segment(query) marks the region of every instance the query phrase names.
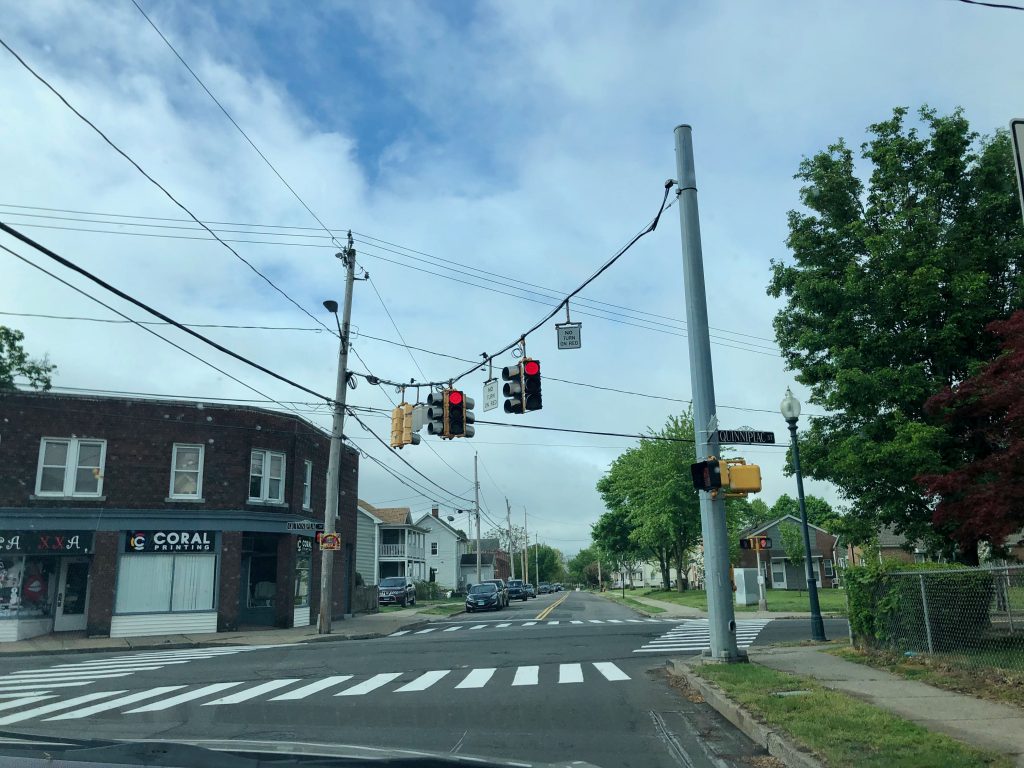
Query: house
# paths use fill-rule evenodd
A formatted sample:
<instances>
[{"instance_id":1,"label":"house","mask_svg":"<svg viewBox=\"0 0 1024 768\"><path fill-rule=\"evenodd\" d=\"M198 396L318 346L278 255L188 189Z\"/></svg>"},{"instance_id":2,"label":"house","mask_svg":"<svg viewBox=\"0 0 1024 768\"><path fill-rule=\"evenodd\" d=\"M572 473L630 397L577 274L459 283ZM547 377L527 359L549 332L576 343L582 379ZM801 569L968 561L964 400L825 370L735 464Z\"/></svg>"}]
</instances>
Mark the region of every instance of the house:
<instances>
[{"instance_id":1,"label":"house","mask_svg":"<svg viewBox=\"0 0 1024 768\"><path fill-rule=\"evenodd\" d=\"M426 551L427 581L437 583L443 587L459 590L463 589L465 584L461 577L460 565L462 556L467 550L467 540L465 534L440 517L438 509L435 505L430 514L425 514L415 524L426 532Z\"/></svg>"},{"instance_id":2,"label":"house","mask_svg":"<svg viewBox=\"0 0 1024 768\"><path fill-rule=\"evenodd\" d=\"M771 539L771 549L760 552L760 562L766 585L775 589L807 589L804 559L794 561L788 558L783 547L780 526L787 522L801 527L800 519L792 515L786 515L773 521L742 531L739 537L767 537ZM809 525L811 540L811 555L819 587L830 588L838 586L839 580L836 568L836 552L838 544L838 537L817 526ZM758 554L755 550L741 549L739 568L757 568Z\"/></svg>"},{"instance_id":3,"label":"house","mask_svg":"<svg viewBox=\"0 0 1024 768\"><path fill-rule=\"evenodd\" d=\"M502 549L498 538L481 538L480 543L480 550L482 554L493 554L493 558L494 578L502 579L507 581L511 576L511 561L509 553ZM467 544L467 552L475 554L476 539L468 539ZM473 563L475 578L475 557Z\"/></svg>"},{"instance_id":4,"label":"house","mask_svg":"<svg viewBox=\"0 0 1024 768\"><path fill-rule=\"evenodd\" d=\"M477 556L474 552L461 555L459 561L460 581L467 589L474 584L488 580L503 577L495 575L495 553L481 552L480 557L480 579L477 578Z\"/></svg>"},{"instance_id":5,"label":"house","mask_svg":"<svg viewBox=\"0 0 1024 768\"><path fill-rule=\"evenodd\" d=\"M384 524L382 520L363 508L361 504L357 504L356 565L356 571L365 585L375 585L379 583L379 568L380 526Z\"/></svg>"},{"instance_id":6,"label":"house","mask_svg":"<svg viewBox=\"0 0 1024 768\"><path fill-rule=\"evenodd\" d=\"M50 632L79 631L91 636L119 637L233 631L245 626L290 627L312 624L319 602L321 556L315 537L318 522L324 520L329 435L297 415L245 406L137 398L13 391L0 396L0 641L15 641ZM337 529L344 544L334 555L333 619L352 612L358 452L346 447L342 452Z\"/></svg>"},{"instance_id":7,"label":"house","mask_svg":"<svg viewBox=\"0 0 1024 768\"><path fill-rule=\"evenodd\" d=\"M426 531L413 523L411 512L408 507L386 508L377 508L365 501L359 499L356 506L381 522L375 526L375 536L378 542L376 550L376 578L372 583L378 583L380 579L395 576L407 576L417 581L425 581L427 576L424 546Z\"/></svg>"},{"instance_id":8,"label":"house","mask_svg":"<svg viewBox=\"0 0 1024 768\"><path fill-rule=\"evenodd\" d=\"M921 563L932 559L929 555L923 541L909 542L905 535L896 533L892 526L884 526L878 535L878 551L879 561L887 559L896 560L906 563Z\"/></svg>"}]
</instances>

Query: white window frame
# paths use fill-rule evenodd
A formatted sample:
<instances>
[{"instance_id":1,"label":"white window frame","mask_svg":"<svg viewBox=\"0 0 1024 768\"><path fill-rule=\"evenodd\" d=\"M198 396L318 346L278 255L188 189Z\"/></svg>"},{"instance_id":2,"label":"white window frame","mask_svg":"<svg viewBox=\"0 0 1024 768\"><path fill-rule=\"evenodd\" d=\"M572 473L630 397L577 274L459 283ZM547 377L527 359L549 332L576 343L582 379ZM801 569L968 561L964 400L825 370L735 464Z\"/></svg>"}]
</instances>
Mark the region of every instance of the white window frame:
<instances>
[{"instance_id":1,"label":"white window frame","mask_svg":"<svg viewBox=\"0 0 1024 768\"><path fill-rule=\"evenodd\" d=\"M260 453L262 459L261 470L261 488L259 497L248 496L248 501L254 503L285 504L286 464L286 453L256 448L251 450L250 467L247 484L247 496L251 487L252 473L252 458ZM270 465L273 457L279 457L281 462L280 497L271 499L268 494L270 479Z\"/></svg>"},{"instance_id":2,"label":"white window frame","mask_svg":"<svg viewBox=\"0 0 1024 768\"><path fill-rule=\"evenodd\" d=\"M312 474L312 461L307 459L304 463L303 501L302 504L303 509L307 511L311 509L311 496Z\"/></svg>"},{"instance_id":3,"label":"white window frame","mask_svg":"<svg viewBox=\"0 0 1024 768\"><path fill-rule=\"evenodd\" d=\"M171 467L169 491L169 498L179 500L202 500L204 467L205 461L205 446L202 444L180 443L174 443L172 448ZM175 493L174 486L175 475L177 471L177 463L176 459L179 448L193 449L198 448L199 452L197 484L197 489L195 494L189 494Z\"/></svg>"},{"instance_id":4,"label":"white window frame","mask_svg":"<svg viewBox=\"0 0 1024 768\"><path fill-rule=\"evenodd\" d=\"M824 576L831 578L834 577L835 572L834 565L832 561L828 559L823 559L823 570Z\"/></svg>"},{"instance_id":5,"label":"white window frame","mask_svg":"<svg viewBox=\"0 0 1024 768\"><path fill-rule=\"evenodd\" d=\"M103 484L105 473L106 440L93 438L55 437L42 437L40 443L35 490L35 495L39 497L56 498L100 498L103 494ZM42 491L41 487L45 450L47 443L66 443L68 446L63 487L61 491ZM100 454L96 491L84 493L74 491L81 445L84 443L89 444L100 444Z\"/></svg>"},{"instance_id":6,"label":"white window frame","mask_svg":"<svg viewBox=\"0 0 1024 768\"><path fill-rule=\"evenodd\" d=\"M430 553L433 557L438 555L438 542L430 542L430 548L431 552Z\"/></svg>"}]
</instances>

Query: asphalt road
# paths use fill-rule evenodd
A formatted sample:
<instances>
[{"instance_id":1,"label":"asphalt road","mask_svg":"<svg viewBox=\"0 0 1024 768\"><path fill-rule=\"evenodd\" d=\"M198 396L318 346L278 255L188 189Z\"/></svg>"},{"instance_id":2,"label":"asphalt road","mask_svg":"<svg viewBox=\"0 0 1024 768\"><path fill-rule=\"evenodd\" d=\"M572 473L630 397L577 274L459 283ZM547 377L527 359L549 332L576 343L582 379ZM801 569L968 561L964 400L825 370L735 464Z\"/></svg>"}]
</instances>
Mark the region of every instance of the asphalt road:
<instances>
[{"instance_id":1,"label":"asphalt road","mask_svg":"<svg viewBox=\"0 0 1024 768\"><path fill-rule=\"evenodd\" d=\"M88 738L243 739L351 744L536 761L584 760L599 766L657 767L744 765L762 752L702 702L694 702L671 686L663 670L665 659L697 654L706 644L707 622L648 619L601 597L585 593L565 592L516 603L499 612L459 616L381 639L277 646L212 648L4 659L0 664L0 731ZM804 639L809 629L807 621L736 620L740 645ZM827 632L845 632L845 623L830 622Z\"/></svg>"}]
</instances>

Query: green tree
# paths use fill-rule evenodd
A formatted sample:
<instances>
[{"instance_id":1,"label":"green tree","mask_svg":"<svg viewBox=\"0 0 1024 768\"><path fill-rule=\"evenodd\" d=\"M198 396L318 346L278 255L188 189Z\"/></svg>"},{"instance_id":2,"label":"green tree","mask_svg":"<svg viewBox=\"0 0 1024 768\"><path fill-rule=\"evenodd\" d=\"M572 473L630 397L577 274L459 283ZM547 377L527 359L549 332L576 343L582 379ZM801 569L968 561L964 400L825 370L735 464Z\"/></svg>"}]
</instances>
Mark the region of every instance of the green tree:
<instances>
[{"instance_id":1,"label":"green tree","mask_svg":"<svg viewBox=\"0 0 1024 768\"><path fill-rule=\"evenodd\" d=\"M814 495L805 495L805 505L809 523L824 529L831 533L836 533L836 527L842 516L836 512L828 502ZM798 500L786 494L782 494L771 507L773 518L781 517L788 514L800 518L799 504Z\"/></svg>"},{"instance_id":2,"label":"green tree","mask_svg":"<svg viewBox=\"0 0 1024 768\"><path fill-rule=\"evenodd\" d=\"M773 261L768 293L786 301L774 321L776 337L788 365L826 415L805 421L800 440L804 473L834 483L851 505L849 513L875 528L888 523L911 538L935 535L948 539L948 531L932 525L933 505L914 478L954 465L948 426L924 412L924 402L933 394L966 379L997 351L996 342L984 329L991 320L1003 318L1022 305L1024 242L1008 133L1002 131L980 139L959 109L944 117L925 107L918 111L920 127L908 124L906 108L897 108L890 119L874 124L860 154L871 169L867 182L856 176L854 154L842 140L801 162L798 174L803 211L790 211L788 240L793 262ZM967 547L966 560L976 560L977 546Z\"/></svg>"},{"instance_id":3,"label":"green tree","mask_svg":"<svg viewBox=\"0 0 1024 768\"><path fill-rule=\"evenodd\" d=\"M782 547L786 556L791 562L803 565L805 558L805 550L801 527L789 521L782 523L779 527Z\"/></svg>"},{"instance_id":4,"label":"green tree","mask_svg":"<svg viewBox=\"0 0 1024 768\"><path fill-rule=\"evenodd\" d=\"M595 546L591 545L578 553L568 561L567 568L571 582L587 586L597 586L599 573L598 562L600 554Z\"/></svg>"},{"instance_id":5,"label":"green tree","mask_svg":"<svg viewBox=\"0 0 1024 768\"><path fill-rule=\"evenodd\" d=\"M567 580L564 556L560 551L546 544L540 544L530 548L530 555L535 558L531 565L531 576L536 583L543 582L562 582Z\"/></svg>"},{"instance_id":6,"label":"green tree","mask_svg":"<svg viewBox=\"0 0 1024 768\"><path fill-rule=\"evenodd\" d=\"M29 386L35 390L48 391L51 386L51 375L56 369L56 365L50 363L47 356L37 359L29 358L23 347L24 333L18 330L0 325L0 391L8 391L16 389L15 378L20 376L26 379Z\"/></svg>"}]
</instances>

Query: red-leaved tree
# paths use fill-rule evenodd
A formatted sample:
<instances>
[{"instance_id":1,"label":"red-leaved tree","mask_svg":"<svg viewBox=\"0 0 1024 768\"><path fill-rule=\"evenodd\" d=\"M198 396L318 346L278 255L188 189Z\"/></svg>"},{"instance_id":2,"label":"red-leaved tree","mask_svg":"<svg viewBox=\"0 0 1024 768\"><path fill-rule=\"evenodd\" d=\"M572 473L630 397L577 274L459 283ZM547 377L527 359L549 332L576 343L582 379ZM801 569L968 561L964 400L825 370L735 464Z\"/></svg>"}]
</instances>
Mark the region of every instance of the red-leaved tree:
<instances>
[{"instance_id":1,"label":"red-leaved tree","mask_svg":"<svg viewBox=\"0 0 1024 768\"><path fill-rule=\"evenodd\" d=\"M997 548L1012 534L1024 527L1024 311L1017 311L1008 320L991 322L986 328L1000 339L1002 352L971 378L930 398L925 405L926 412L945 420L958 447L962 463L941 474L924 475L916 478L936 502L933 520L936 526L947 529L962 546L972 548L978 541L987 541Z\"/></svg>"}]
</instances>

